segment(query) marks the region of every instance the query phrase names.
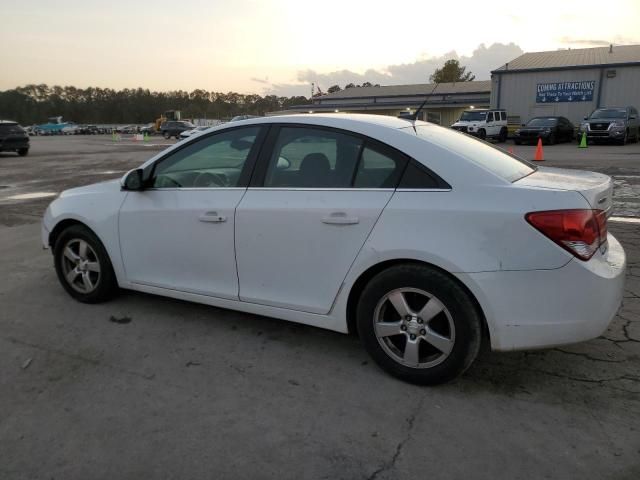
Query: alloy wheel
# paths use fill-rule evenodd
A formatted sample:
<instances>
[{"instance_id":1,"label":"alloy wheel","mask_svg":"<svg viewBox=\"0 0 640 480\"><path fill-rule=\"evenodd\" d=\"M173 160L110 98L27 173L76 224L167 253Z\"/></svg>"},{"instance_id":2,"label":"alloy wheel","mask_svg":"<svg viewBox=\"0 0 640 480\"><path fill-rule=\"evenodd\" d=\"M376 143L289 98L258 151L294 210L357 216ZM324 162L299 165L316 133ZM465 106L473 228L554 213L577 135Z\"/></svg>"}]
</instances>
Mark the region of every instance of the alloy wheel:
<instances>
[{"instance_id":1,"label":"alloy wheel","mask_svg":"<svg viewBox=\"0 0 640 480\"><path fill-rule=\"evenodd\" d=\"M93 292L97 287L99 283L101 275L101 269L99 260L95 251L88 242L82 239L75 238L67 242L64 247L61 262L62 269L65 280L74 290L80 293L87 294Z\"/></svg>"},{"instance_id":2,"label":"alloy wheel","mask_svg":"<svg viewBox=\"0 0 640 480\"><path fill-rule=\"evenodd\" d=\"M430 368L443 362L451 354L455 341L455 327L451 314L444 304L433 295L423 290L412 288L401 288L392 291L383 296L376 306L374 313L374 329L376 337L381 347L390 358L403 365L414 368Z\"/></svg>"}]
</instances>

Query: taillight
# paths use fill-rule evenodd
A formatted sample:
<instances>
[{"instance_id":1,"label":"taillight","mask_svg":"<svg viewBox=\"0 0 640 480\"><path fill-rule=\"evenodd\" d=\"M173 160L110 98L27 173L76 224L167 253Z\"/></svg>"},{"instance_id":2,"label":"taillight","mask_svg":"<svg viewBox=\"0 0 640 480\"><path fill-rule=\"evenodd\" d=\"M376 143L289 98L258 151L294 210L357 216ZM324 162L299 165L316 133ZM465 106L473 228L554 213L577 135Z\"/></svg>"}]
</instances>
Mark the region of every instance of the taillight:
<instances>
[{"instance_id":1,"label":"taillight","mask_svg":"<svg viewBox=\"0 0 640 480\"><path fill-rule=\"evenodd\" d=\"M600 246L607 241L607 222L606 213L601 210L561 210L534 212L525 215L525 219L534 227L557 244L568 251L581 260L589 260Z\"/></svg>"}]
</instances>

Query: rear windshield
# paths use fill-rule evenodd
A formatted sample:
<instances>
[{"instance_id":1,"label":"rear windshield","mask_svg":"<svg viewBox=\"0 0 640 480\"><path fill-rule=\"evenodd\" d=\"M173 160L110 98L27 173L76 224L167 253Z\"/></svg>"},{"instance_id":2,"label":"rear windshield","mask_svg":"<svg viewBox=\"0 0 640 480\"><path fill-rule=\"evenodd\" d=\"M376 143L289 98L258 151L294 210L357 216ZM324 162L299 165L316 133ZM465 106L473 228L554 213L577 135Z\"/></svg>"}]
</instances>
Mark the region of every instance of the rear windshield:
<instances>
[{"instance_id":1,"label":"rear windshield","mask_svg":"<svg viewBox=\"0 0 640 480\"><path fill-rule=\"evenodd\" d=\"M415 129L418 136L428 141L439 144L464 157L476 164L509 182L514 182L534 172L537 168L528 162L486 142L474 138L466 134L449 129L423 125L416 125Z\"/></svg>"},{"instance_id":2,"label":"rear windshield","mask_svg":"<svg viewBox=\"0 0 640 480\"><path fill-rule=\"evenodd\" d=\"M541 118L535 118L531 119L527 125L528 126L532 126L536 127L543 126L555 126L557 123L557 118L551 117L545 118L539 117Z\"/></svg>"},{"instance_id":3,"label":"rear windshield","mask_svg":"<svg viewBox=\"0 0 640 480\"><path fill-rule=\"evenodd\" d=\"M5 133L19 133L23 132L22 128L16 123L1 123L0 126L0 132Z\"/></svg>"}]
</instances>

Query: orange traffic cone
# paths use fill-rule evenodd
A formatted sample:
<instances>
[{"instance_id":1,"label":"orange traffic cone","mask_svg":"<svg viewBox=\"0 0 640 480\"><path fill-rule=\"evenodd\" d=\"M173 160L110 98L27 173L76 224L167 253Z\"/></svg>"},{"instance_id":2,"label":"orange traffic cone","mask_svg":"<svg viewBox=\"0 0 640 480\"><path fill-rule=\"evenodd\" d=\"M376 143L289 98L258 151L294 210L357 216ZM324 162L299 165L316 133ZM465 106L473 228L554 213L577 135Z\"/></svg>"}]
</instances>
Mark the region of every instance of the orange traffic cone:
<instances>
[{"instance_id":1,"label":"orange traffic cone","mask_svg":"<svg viewBox=\"0 0 640 480\"><path fill-rule=\"evenodd\" d=\"M538 141L534 158L534 161L544 161L544 158L542 144L542 139L540 138L539 137Z\"/></svg>"},{"instance_id":2,"label":"orange traffic cone","mask_svg":"<svg viewBox=\"0 0 640 480\"><path fill-rule=\"evenodd\" d=\"M509 147L508 149L508 153L512 155L514 154L514 151L513 147Z\"/></svg>"}]
</instances>

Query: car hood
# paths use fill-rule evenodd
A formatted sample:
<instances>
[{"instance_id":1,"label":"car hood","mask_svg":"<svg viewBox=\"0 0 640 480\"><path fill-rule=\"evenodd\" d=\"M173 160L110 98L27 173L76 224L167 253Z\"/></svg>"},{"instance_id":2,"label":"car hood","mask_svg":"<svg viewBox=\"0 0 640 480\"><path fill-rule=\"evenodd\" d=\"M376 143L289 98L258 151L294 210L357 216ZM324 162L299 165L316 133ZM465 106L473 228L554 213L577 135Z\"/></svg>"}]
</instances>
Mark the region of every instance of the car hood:
<instances>
[{"instance_id":1,"label":"car hood","mask_svg":"<svg viewBox=\"0 0 640 480\"><path fill-rule=\"evenodd\" d=\"M626 121L626 119L622 118L610 117L606 117L604 118L591 119L586 120L587 122L592 123L600 123L618 121Z\"/></svg>"},{"instance_id":2,"label":"car hood","mask_svg":"<svg viewBox=\"0 0 640 480\"><path fill-rule=\"evenodd\" d=\"M550 130L556 127L552 126L546 127L543 126L541 126L539 127L535 126L533 127L523 127L519 128L519 131L540 131L549 129Z\"/></svg>"},{"instance_id":3,"label":"car hood","mask_svg":"<svg viewBox=\"0 0 640 480\"><path fill-rule=\"evenodd\" d=\"M120 179L111 180L97 183L80 187L69 189L64 191L60 194L60 198L70 197L75 196L89 194L112 192L121 191Z\"/></svg>"}]
</instances>

